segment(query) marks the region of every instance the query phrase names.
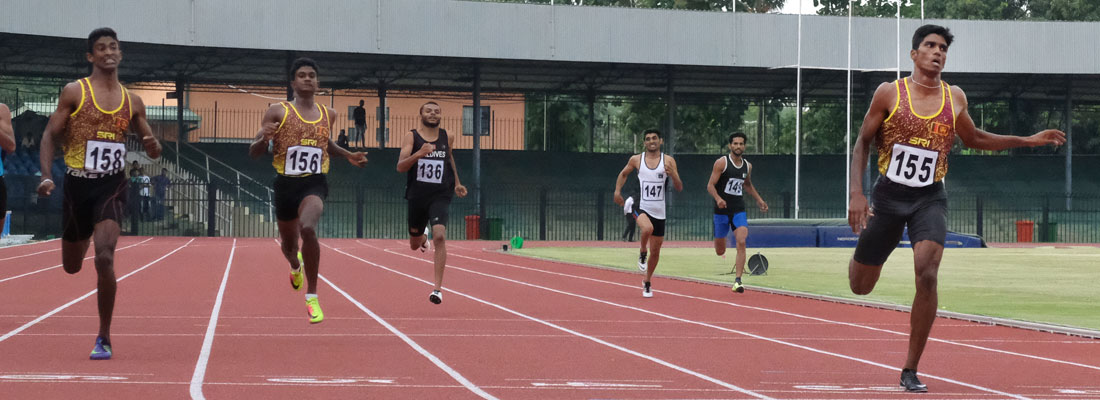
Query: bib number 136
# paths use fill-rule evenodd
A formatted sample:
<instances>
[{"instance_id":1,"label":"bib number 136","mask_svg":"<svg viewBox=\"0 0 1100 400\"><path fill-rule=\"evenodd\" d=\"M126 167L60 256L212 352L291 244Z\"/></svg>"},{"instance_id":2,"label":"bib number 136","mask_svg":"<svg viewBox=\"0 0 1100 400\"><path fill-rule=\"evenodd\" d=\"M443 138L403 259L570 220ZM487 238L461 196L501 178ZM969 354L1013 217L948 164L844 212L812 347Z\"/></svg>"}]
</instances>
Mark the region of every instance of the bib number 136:
<instances>
[{"instance_id":1,"label":"bib number 136","mask_svg":"<svg viewBox=\"0 0 1100 400\"><path fill-rule=\"evenodd\" d=\"M898 144L894 144L892 151L890 164L886 175L891 181L912 187L923 187L932 184L939 154L938 152Z\"/></svg>"}]
</instances>

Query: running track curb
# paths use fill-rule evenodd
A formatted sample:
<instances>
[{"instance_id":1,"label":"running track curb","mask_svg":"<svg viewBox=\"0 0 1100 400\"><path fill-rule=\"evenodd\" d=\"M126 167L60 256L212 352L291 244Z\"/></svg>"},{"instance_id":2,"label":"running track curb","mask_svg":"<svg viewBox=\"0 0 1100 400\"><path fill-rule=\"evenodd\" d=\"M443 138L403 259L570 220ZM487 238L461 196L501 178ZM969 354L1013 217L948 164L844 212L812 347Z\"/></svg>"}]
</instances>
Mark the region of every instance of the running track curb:
<instances>
[{"instance_id":1,"label":"running track curb","mask_svg":"<svg viewBox=\"0 0 1100 400\"><path fill-rule=\"evenodd\" d=\"M1100 331L1079 328L985 316L938 310L937 317L974 322L987 325L1008 327L1060 334L1090 339L1100 339ZM745 285L746 291L752 291L852 305L903 312L909 312L911 307L901 305L821 295L778 289ZM625 269L575 262L567 262L559 260L528 255L523 255L490 248L482 248L481 251L534 259L561 264L568 264L619 272L631 272ZM657 276L668 279L720 286L729 287L729 284L697 278L654 274Z\"/></svg>"}]
</instances>

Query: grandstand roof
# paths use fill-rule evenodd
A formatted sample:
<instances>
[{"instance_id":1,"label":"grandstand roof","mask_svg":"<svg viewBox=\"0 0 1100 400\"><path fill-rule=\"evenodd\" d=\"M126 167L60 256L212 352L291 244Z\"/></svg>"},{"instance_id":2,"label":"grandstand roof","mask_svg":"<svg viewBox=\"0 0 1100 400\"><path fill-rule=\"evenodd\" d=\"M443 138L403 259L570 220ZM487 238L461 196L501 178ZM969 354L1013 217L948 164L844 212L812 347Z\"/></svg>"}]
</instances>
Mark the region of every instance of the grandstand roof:
<instances>
[{"instance_id":1,"label":"grandstand roof","mask_svg":"<svg viewBox=\"0 0 1100 400\"><path fill-rule=\"evenodd\" d=\"M665 94L671 81L680 101L689 103L693 98L729 94L756 97L794 96L798 17L789 15L510 4L448 0L340 0L323 7L303 10L292 0L260 0L168 2L117 0L77 3L54 0L21 4L0 16L0 54L0 75L75 78L87 73L84 37L93 28L107 24L119 31L125 51L122 79L129 82L186 80L200 90L228 90L227 84L277 87L285 82L285 69L292 58L306 54L319 60L324 85L347 91L373 91L381 85L392 91L471 91L475 67L480 68L484 92L543 92L579 94ZM1081 50L1092 45L1086 38L1100 37L1100 23L957 21L930 21L950 26L957 36L944 79L963 87L972 99L1017 96L1025 98L1060 100L1071 87L1076 101L1100 101L1100 53ZM803 95L810 97L843 97L845 83L847 19L809 15L803 18ZM897 60L894 19L856 18L853 27L853 60L855 97L868 96L880 82L892 80ZM921 20L902 20L903 43ZM901 69L909 69L907 42L902 48ZM309 26L298 30L282 29L288 26Z\"/></svg>"}]
</instances>

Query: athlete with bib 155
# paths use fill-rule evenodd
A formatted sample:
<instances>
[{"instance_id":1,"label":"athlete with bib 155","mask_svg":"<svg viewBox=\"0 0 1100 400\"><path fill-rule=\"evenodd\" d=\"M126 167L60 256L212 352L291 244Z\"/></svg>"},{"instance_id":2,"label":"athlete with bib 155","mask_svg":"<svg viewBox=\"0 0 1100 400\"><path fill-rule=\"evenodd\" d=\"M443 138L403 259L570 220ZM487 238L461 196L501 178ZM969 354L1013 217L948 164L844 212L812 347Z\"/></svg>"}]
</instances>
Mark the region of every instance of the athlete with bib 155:
<instances>
[{"instance_id":1,"label":"athlete with bib 155","mask_svg":"<svg viewBox=\"0 0 1100 400\"><path fill-rule=\"evenodd\" d=\"M1029 137L995 135L977 128L968 113L965 93L958 87L949 85L940 79L954 37L946 27L925 24L914 32L910 54L913 64L912 76L878 86L860 130L853 152L848 223L859 238L849 266L850 287L854 294L864 295L871 292L879 278L883 264L898 244L907 226L914 257L916 292L911 309L908 354L901 374L900 385L910 392L926 392L928 388L917 379L917 368L937 312L937 277L947 231L947 198L943 180L948 168L947 157L957 135L967 147L986 150L998 150L1027 146L1060 145L1066 142L1064 133L1057 130L1045 130ZM870 206L863 192L862 177L872 142L876 143L879 156L877 164L881 176L872 189Z\"/></svg>"}]
</instances>

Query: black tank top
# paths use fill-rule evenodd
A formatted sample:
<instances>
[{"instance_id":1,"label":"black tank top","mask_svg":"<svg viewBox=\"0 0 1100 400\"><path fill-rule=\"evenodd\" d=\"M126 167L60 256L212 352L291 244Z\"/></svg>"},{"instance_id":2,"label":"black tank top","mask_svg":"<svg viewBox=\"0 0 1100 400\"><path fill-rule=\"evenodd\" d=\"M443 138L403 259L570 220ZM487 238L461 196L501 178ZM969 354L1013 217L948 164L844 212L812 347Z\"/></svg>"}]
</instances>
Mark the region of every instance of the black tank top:
<instances>
[{"instance_id":1,"label":"black tank top","mask_svg":"<svg viewBox=\"0 0 1100 400\"><path fill-rule=\"evenodd\" d=\"M725 167L714 187L720 196L726 203L727 207L723 209L718 208L716 202L714 210L714 214L723 214L730 215L746 211L743 199L743 185L748 173L748 169L747 162L743 159L740 167L737 167L728 155L724 157L725 163Z\"/></svg>"},{"instance_id":2,"label":"black tank top","mask_svg":"<svg viewBox=\"0 0 1100 400\"><path fill-rule=\"evenodd\" d=\"M451 163L448 135L444 129L440 128L438 138L432 143L435 147L434 151L419 159L415 165L407 172L406 199L416 199L434 196L452 197L455 188L454 173ZM413 154L420 150L427 142L416 129L412 130L414 142L412 149Z\"/></svg>"}]
</instances>

